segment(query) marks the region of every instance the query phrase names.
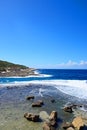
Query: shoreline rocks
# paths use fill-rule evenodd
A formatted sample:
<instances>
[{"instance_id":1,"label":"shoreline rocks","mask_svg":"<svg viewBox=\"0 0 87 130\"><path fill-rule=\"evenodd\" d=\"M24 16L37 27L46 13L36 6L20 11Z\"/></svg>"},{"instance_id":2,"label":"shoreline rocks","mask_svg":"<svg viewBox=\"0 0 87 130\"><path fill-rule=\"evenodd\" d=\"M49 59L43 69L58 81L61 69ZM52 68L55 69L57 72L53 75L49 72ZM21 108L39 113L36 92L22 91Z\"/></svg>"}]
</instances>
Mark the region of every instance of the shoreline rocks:
<instances>
[{"instance_id":1,"label":"shoreline rocks","mask_svg":"<svg viewBox=\"0 0 87 130\"><path fill-rule=\"evenodd\" d=\"M81 127L84 127L84 123L81 117L80 116L75 118L74 119L72 123L73 127L78 129L79 130L80 130Z\"/></svg>"},{"instance_id":2,"label":"shoreline rocks","mask_svg":"<svg viewBox=\"0 0 87 130\"><path fill-rule=\"evenodd\" d=\"M36 115L32 113L25 113L24 116L27 120L35 122L38 122L39 120L39 115Z\"/></svg>"},{"instance_id":3,"label":"shoreline rocks","mask_svg":"<svg viewBox=\"0 0 87 130\"><path fill-rule=\"evenodd\" d=\"M42 107L43 103L44 104L42 100L38 100L37 102L32 103L32 107Z\"/></svg>"},{"instance_id":4,"label":"shoreline rocks","mask_svg":"<svg viewBox=\"0 0 87 130\"><path fill-rule=\"evenodd\" d=\"M55 130L57 125L57 115L58 115L56 111L52 111L49 117L49 120L45 122L44 122L43 126L43 130Z\"/></svg>"},{"instance_id":5,"label":"shoreline rocks","mask_svg":"<svg viewBox=\"0 0 87 130\"><path fill-rule=\"evenodd\" d=\"M43 127L42 125L43 130L55 130L59 127L60 123L59 125L60 122L58 122L58 115L57 111L52 111L49 116L48 113L46 111L42 111L37 115L38 114L29 113L25 113L24 116L27 120L35 122L39 122L41 120L42 123L43 121ZM62 128L66 130L86 130L83 128L87 128L87 126L85 126L85 124L82 118L83 117L78 116L71 121L73 122L68 122L62 123ZM69 105L63 108L64 111L67 112L71 113L78 109L80 107L82 107L82 105L76 105L72 104L74 105ZM32 103L32 107L42 107L43 104L44 106L44 102L41 100L37 100L37 101ZM30 100L36 98L32 95L31 95L27 97L27 100ZM53 101L54 103L54 100Z\"/></svg>"}]
</instances>

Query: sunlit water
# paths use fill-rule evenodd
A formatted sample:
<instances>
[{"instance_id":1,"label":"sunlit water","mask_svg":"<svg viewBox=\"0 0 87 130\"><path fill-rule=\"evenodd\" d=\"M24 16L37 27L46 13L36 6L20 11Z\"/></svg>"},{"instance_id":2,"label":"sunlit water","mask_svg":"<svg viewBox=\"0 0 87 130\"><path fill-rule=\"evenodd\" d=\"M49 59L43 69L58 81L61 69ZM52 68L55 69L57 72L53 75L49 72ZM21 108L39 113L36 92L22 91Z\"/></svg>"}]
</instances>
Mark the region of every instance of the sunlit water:
<instances>
[{"instance_id":1,"label":"sunlit water","mask_svg":"<svg viewBox=\"0 0 87 130\"><path fill-rule=\"evenodd\" d=\"M87 103L87 79L85 78L87 73L84 70L84 72L73 72L72 77L74 77L75 73L76 73L77 77L79 76L80 78L75 78L77 79L72 78L71 80L71 71L66 72L55 70L39 70L40 76L27 77L23 78L12 77L8 78L0 78L0 130L42 130L43 120L41 122L35 123L28 121L24 118L24 113L26 112L30 112L38 114L42 111L47 111L49 115L51 111L55 110L58 112L59 124L61 124L63 120L64 121L68 121L72 120L73 116L73 114L65 113L62 109L65 104L68 103L83 104L83 105ZM44 101L44 105L40 108L32 108L32 103L38 99L42 99ZM28 101L27 102L26 98L29 95L34 95L36 99ZM51 99L55 99L55 102L53 103L52 104ZM61 126L60 128L56 128L58 129L62 129ZM86 106L84 109L86 110ZM64 77L65 74L65 79ZM62 75L62 79L61 77Z\"/></svg>"}]
</instances>

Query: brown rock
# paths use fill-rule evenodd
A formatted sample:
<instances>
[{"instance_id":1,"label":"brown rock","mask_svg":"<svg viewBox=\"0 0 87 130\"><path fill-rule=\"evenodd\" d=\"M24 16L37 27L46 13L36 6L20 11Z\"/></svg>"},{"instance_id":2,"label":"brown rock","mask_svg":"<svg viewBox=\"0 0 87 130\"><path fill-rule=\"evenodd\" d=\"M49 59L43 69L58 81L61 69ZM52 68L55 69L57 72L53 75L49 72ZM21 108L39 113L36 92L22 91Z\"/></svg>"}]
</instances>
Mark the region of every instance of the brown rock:
<instances>
[{"instance_id":1,"label":"brown rock","mask_svg":"<svg viewBox=\"0 0 87 130\"><path fill-rule=\"evenodd\" d=\"M34 99L34 96L28 96L26 99L28 100L33 99Z\"/></svg>"},{"instance_id":2,"label":"brown rock","mask_svg":"<svg viewBox=\"0 0 87 130\"><path fill-rule=\"evenodd\" d=\"M32 107L40 107L44 104L42 100L38 100L37 102L33 103L32 102Z\"/></svg>"},{"instance_id":3,"label":"brown rock","mask_svg":"<svg viewBox=\"0 0 87 130\"><path fill-rule=\"evenodd\" d=\"M25 113L24 116L27 120L35 122L38 122L39 120L39 115L35 115L31 113Z\"/></svg>"},{"instance_id":4,"label":"brown rock","mask_svg":"<svg viewBox=\"0 0 87 130\"><path fill-rule=\"evenodd\" d=\"M32 103L32 107L41 107L42 106L41 103L37 102L36 103Z\"/></svg>"},{"instance_id":5,"label":"brown rock","mask_svg":"<svg viewBox=\"0 0 87 130\"><path fill-rule=\"evenodd\" d=\"M73 106L67 106L66 108L65 106L63 110L66 112L72 113L73 112L72 107Z\"/></svg>"},{"instance_id":6,"label":"brown rock","mask_svg":"<svg viewBox=\"0 0 87 130\"><path fill-rule=\"evenodd\" d=\"M52 120L56 121L57 119L57 112L56 111L52 111L49 117L50 120Z\"/></svg>"},{"instance_id":7,"label":"brown rock","mask_svg":"<svg viewBox=\"0 0 87 130\"><path fill-rule=\"evenodd\" d=\"M57 125L57 112L56 111L52 111L49 117L49 120L46 122L45 122L43 126L43 130L55 130Z\"/></svg>"},{"instance_id":8,"label":"brown rock","mask_svg":"<svg viewBox=\"0 0 87 130\"><path fill-rule=\"evenodd\" d=\"M80 130L81 127L84 127L84 125L83 121L81 117L77 117L73 120L72 125L75 127L73 128L78 128L76 129Z\"/></svg>"}]
</instances>

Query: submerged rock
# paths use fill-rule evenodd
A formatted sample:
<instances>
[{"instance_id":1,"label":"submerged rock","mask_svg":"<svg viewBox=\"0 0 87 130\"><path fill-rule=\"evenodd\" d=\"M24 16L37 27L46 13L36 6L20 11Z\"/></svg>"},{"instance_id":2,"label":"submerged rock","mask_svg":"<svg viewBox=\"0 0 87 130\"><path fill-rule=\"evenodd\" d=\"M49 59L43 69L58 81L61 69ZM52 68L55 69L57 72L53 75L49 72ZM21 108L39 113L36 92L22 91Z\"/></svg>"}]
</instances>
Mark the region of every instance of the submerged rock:
<instances>
[{"instance_id":1,"label":"submerged rock","mask_svg":"<svg viewBox=\"0 0 87 130\"><path fill-rule=\"evenodd\" d=\"M51 102L54 103L55 103L55 99L51 99Z\"/></svg>"},{"instance_id":2,"label":"submerged rock","mask_svg":"<svg viewBox=\"0 0 87 130\"><path fill-rule=\"evenodd\" d=\"M37 102L33 103L32 102L32 107L40 107L44 104L42 100L38 100Z\"/></svg>"},{"instance_id":3,"label":"submerged rock","mask_svg":"<svg viewBox=\"0 0 87 130\"><path fill-rule=\"evenodd\" d=\"M33 96L28 96L26 99L28 100L36 98Z\"/></svg>"},{"instance_id":4,"label":"submerged rock","mask_svg":"<svg viewBox=\"0 0 87 130\"><path fill-rule=\"evenodd\" d=\"M39 115L40 115L40 118L44 121L49 121L49 116L47 112L45 111L41 111Z\"/></svg>"}]
</instances>

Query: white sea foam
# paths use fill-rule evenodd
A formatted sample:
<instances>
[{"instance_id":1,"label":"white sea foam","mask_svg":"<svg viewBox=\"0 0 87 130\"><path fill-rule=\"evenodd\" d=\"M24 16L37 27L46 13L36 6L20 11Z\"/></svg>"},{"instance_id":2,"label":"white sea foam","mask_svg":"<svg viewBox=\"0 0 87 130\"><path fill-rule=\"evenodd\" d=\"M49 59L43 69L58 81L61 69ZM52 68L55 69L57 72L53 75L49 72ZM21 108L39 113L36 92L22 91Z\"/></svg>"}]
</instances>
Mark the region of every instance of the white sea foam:
<instances>
[{"instance_id":1,"label":"white sea foam","mask_svg":"<svg viewBox=\"0 0 87 130\"><path fill-rule=\"evenodd\" d=\"M37 78L41 77L43 78L46 77L52 77L52 75L42 74L38 74L40 75L30 75L25 77L25 78L28 77L39 77Z\"/></svg>"},{"instance_id":2,"label":"white sea foam","mask_svg":"<svg viewBox=\"0 0 87 130\"><path fill-rule=\"evenodd\" d=\"M53 86L62 92L67 94L73 96L84 99L87 99L87 80L35 80L31 81L27 81L19 82L15 82L8 84L10 83L5 84L1 84L0 87L11 86L9 87L16 86L23 86L33 84L49 85ZM42 97L43 90L41 89L40 88L39 93Z\"/></svg>"},{"instance_id":3,"label":"white sea foam","mask_svg":"<svg viewBox=\"0 0 87 130\"><path fill-rule=\"evenodd\" d=\"M36 84L51 85L55 87L62 92L67 94L73 96L80 98L87 99L87 81L85 80L47 80L43 81L32 81L30 82Z\"/></svg>"},{"instance_id":4,"label":"white sea foam","mask_svg":"<svg viewBox=\"0 0 87 130\"><path fill-rule=\"evenodd\" d=\"M45 90L41 88L39 90L39 94L42 98L43 96L43 94L42 94Z\"/></svg>"}]
</instances>

